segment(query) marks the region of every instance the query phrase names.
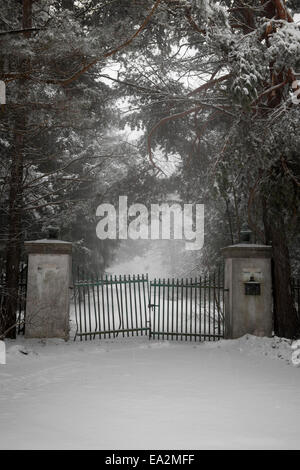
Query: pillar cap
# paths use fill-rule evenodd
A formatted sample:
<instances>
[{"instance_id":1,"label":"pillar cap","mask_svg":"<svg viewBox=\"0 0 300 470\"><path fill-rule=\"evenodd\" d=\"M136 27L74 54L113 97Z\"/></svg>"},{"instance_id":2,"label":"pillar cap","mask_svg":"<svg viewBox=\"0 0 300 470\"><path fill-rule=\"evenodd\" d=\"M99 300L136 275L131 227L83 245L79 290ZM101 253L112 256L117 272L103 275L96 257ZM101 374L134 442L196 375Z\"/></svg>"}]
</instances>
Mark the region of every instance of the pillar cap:
<instances>
[{"instance_id":1,"label":"pillar cap","mask_svg":"<svg viewBox=\"0 0 300 470\"><path fill-rule=\"evenodd\" d=\"M272 247L267 245L247 244L237 244L222 248L221 250L225 258L272 258Z\"/></svg>"},{"instance_id":2,"label":"pillar cap","mask_svg":"<svg viewBox=\"0 0 300 470\"><path fill-rule=\"evenodd\" d=\"M34 253L37 254L71 254L72 250L72 243L67 241L52 239L40 239L42 240L27 241L24 243L27 253L30 254Z\"/></svg>"}]
</instances>

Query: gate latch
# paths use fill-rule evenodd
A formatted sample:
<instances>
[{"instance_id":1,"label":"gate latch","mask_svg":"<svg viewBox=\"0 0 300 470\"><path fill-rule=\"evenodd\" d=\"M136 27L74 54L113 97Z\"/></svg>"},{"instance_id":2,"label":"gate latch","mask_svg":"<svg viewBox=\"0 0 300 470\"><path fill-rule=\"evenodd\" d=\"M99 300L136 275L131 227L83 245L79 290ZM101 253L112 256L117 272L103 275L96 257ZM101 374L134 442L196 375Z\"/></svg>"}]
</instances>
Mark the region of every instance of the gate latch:
<instances>
[{"instance_id":1,"label":"gate latch","mask_svg":"<svg viewBox=\"0 0 300 470\"><path fill-rule=\"evenodd\" d=\"M153 308L158 307L160 306L157 304L150 304L149 302L148 307L149 308L155 309Z\"/></svg>"}]
</instances>

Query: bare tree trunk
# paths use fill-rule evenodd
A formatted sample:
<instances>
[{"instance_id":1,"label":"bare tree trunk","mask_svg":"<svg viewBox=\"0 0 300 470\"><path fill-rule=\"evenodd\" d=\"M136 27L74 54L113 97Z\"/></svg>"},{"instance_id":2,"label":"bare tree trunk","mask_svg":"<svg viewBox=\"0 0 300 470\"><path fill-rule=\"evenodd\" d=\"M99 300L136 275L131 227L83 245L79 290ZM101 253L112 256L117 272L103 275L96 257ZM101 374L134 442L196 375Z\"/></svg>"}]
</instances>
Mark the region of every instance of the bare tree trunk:
<instances>
[{"instance_id":1,"label":"bare tree trunk","mask_svg":"<svg viewBox=\"0 0 300 470\"><path fill-rule=\"evenodd\" d=\"M21 248L21 219L22 197L23 160L23 136L16 135L17 152L12 159L12 163L10 183L9 206L9 228L6 259L6 305L5 312L4 331L10 328L16 322L16 315L18 295L19 271ZM16 338L16 328L11 328L8 334L10 338Z\"/></svg>"},{"instance_id":2,"label":"bare tree trunk","mask_svg":"<svg viewBox=\"0 0 300 470\"><path fill-rule=\"evenodd\" d=\"M281 224L281 227L275 227L272 223L271 228L271 232L273 252L273 283L274 315L274 326L275 334L279 336L294 339L300 337L300 324L292 295L291 280L291 271L289 253L285 232L283 224Z\"/></svg>"},{"instance_id":3,"label":"bare tree trunk","mask_svg":"<svg viewBox=\"0 0 300 470\"><path fill-rule=\"evenodd\" d=\"M274 323L274 333L278 336L293 339L300 337L300 323L294 303L291 284L291 270L289 252L285 229L284 220L283 216L279 212L276 218L272 214L272 221L267 215L267 210L265 201L263 200L263 216L267 242L271 242L273 254L272 269Z\"/></svg>"},{"instance_id":4,"label":"bare tree trunk","mask_svg":"<svg viewBox=\"0 0 300 470\"><path fill-rule=\"evenodd\" d=\"M15 151L12 156L10 180L9 207L8 220L9 226L7 247L6 254L6 302L3 323L3 331L9 330L7 336L11 338L16 337L16 320L16 316L18 301L20 254L21 256L22 233L23 178L24 139L26 130L26 118L25 111L19 110L20 114L17 116L15 126ZM23 0L23 12L22 23L23 29L32 28L32 0ZM21 79L19 98L23 98L26 93L25 84ZM20 70L29 65L28 61L24 59L20 65ZM30 31L23 34L28 38L30 35Z\"/></svg>"}]
</instances>

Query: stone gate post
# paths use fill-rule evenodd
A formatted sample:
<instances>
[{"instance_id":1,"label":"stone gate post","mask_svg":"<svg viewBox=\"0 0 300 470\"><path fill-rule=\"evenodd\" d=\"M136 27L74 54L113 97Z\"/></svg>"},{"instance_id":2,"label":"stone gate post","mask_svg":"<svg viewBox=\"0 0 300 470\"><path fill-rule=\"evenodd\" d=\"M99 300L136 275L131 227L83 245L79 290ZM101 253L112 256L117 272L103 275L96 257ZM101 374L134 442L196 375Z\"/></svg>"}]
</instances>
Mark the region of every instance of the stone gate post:
<instances>
[{"instance_id":1,"label":"stone gate post","mask_svg":"<svg viewBox=\"0 0 300 470\"><path fill-rule=\"evenodd\" d=\"M229 289L225 307L225 338L238 338L248 333L258 336L271 336L273 329L272 300L271 261L271 252L272 248L270 246L249 244L240 244L227 247L222 249L225 260L225 288Z\"/></svg>"},{"instance_id":2,"label":"stone gate post","mask_svg":"<svg viewBox=\"0 0 300 470\"><path fill-rule=\"evenodd\" d=\"M69 338L69 290L71 279L71 261L72 243L59 240L47 239L42 240L32 241L25 242L25 247L28 253L28 273L26 307L26 314L25 337L30 338L62 338L66 340Z\"/></svg>"}]
</instances>

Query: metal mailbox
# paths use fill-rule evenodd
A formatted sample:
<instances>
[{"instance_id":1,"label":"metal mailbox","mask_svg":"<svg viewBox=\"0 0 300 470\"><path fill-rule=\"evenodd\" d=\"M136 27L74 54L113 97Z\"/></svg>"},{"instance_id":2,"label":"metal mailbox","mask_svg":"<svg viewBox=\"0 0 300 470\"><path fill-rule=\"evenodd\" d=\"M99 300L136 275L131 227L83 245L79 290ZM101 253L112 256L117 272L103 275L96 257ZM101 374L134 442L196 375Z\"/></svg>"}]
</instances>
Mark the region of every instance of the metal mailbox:
<instances>
[{"instance_id":1,"label":"metal mailbox","mask_svg":"<svg viewBox=\"0 0 300 470\"><path fill-rule=\"evenodd\" d=\"M243 270L244 293L246 295L261 295L261 288L262 274L260 270L257 270L253 269L251 270Z\"/></svg>"}]
</instances>

